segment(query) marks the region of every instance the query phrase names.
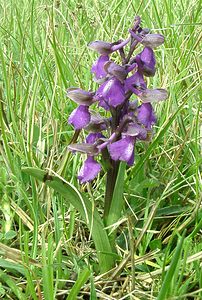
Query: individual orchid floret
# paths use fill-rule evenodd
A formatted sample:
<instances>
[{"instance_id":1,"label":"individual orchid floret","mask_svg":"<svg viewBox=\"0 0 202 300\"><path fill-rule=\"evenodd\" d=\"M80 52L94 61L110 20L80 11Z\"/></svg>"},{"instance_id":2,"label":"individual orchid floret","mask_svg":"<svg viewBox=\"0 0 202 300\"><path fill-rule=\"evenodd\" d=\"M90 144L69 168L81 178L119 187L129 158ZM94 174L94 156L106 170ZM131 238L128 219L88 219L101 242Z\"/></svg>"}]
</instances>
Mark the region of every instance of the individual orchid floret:
<instances>
[{"instance_id":1,"label":"individual orchid floret","mask_svg":"<svg viewBox=\"0 0 202 300\"><path fill-rule=\"evenodd\" d=\"M126 77L128 72L127 72L125 67L118 65L111 61L107 62L104 66L104 68L109 75L116 77L119 81L123 83Z\"/></svg>"},{"instance_id":2,"label":"individual orchid floret","mask_svg":"<svg viewBox=\"0 0 202 300\"><path fill-rule=\"evenodd\" d=\"M157 120L152 106L151 103L142 103L137 109L137 119L139 123L143 124L146 128L150 130L153 124L155 124Z\"/></svg>"},{"instance_id":3,"label":"individual orchid floret","mask_svg":"<svg viewBox=\"0 0 202 300\"><path fill-rule=\"evenodd\" d=\"M125 95L124 86L119 80L114 77L113 77L102 84L97 91L95 98L99 100L103 100L106 104L109 107L113 107L115 108L123 103L125 99Z\"/></svg>"},{"instance_id":4,"label":"individual orchid floret","mask_svg":"<svg viewBox=\"0 0 202 300\"><path fill-rule=\"evenodd\" d=\"M94 101L93 97L95 93L89 92L86 91L79 88L69 88L67 91L67 96L72 100L77 103L77 104L82 105L90 106Z\"/></svg>"},{"instance_id":5,"label":"individual orchid floret","mask_svg":"<svg viewBox=\"0 0 202 300\"><path fill-rule=\"evenodd\" d=\"M98 58L99 59L95 61L91 69L91 72L94 73L95 78L94 76L95 81L99 82L98 83L104 79L107 75L107 73L105 69L104 70L104 66L109 60L109 56L107 55L102 55Z\"/></svg>"},{"instance_id":6,"label":"individual orchid floret","mask_svg":"<svg viewBox=\"0 0 202 300\"><path fill-rule=\"evenodd\" d=\"M99 54L104 55L109 55L112 51L111 49L113 45L113 43L106 42L97 40L97 41L92 42L88 44L88 47L93 50L97 51Z\"/></svg>"},{"instance_id":7,"label":"individual orchid floret","mask_svg":"<svg viewBox=\"0 0 202 300\"><path fill-rule=\"evenodd\" d=\"M97 132L98 133L90 133L86 138L86 143L90 144L94 144L97 140L104 137L101 133Z\"/></svg>"},{"instance_id":8,"label":"individual orchid floret","mask_svg":"<svg viewBox=\"0 0 202 300\"><path fill-rule=\"evenodd\" d=\"M128 39L124 41L120 41L112 43L101 41L98 40L90 43L88 45L89 48L98 52L99 54L104 55L108 55L115 51L116 51L124 47L129 41L129 39Z\"/></svg>"},{"instance_id":9,"label":"individual orchid floret","mask_svg":"<svg viewBox=\"0 0 202 300\"><path fill-rule=\"evenodd\" d=\"M146 83L142 74L138 71L136 72L131 76L129 77L125 80L125 92L131 91L135 93L139 94L136 90L137 88L146 89Z\"/></svg>"},{"instance_id":10,"label":"individual orchid floret","mask_svg":"<svg viewBox=\"0 0 202 300\"><path fill-rule=\"evenodd\" d=\"M90 156L85 160L85 161L78 174L78 178L79 180L82 184L93 180L98 174L101 170L101 168L100 164L96 161L95 161L94 157Z\"/></svg>"},{"instance_id":11,"label":"individual orchid floret","mask_svg":"<svg viewBox=\"0 0 202 300\"><path fill-rule=\"evenodd\" d=\"M80 105L74 110L73 111L70 115L68 120L69 124L72 124L76 130L81 129L85 127L89 124L91 118L88 106L84 105Z\"/></svg>"},{"instance_id":12,"label":"individual orchid floret","mask_svg":"<svg viewBox=\"0 0 202 300\"><path fill-rule=\"evenodd\" d=\"M140 71L146 76L150 77L155 75L155 70L156 72L155 66L156 62L154 53L152 49L148 47L145 47L141 53L137 55L135 59L138 65L138 70Z\"/></svg>"},{"instance_id":13,"label":"individual orchid floret","mask_svg":"<svg viewBox=\"0 0 202 300\"><path fill-rule=\"evenodd\" d=\"M133 157L134 147L135 138L131 136L127 136L109 145L108 148L110 155L113 160L118 161L116 160L126 161L127 163L131 161L131 157Z\"/></svg>"},{"instance_id":14,"label":"individual orchid floret","mask_svg":"<svg viewBox=\"0 0 202 300\"><path fill-rule=\"evenodd\" d=\"M139 43L140 43L146 47L153 48L155 48L163 44L164 42L164 36L160 34L145 34L142 36L141 34L137 34L135 33L131 30L129 30L130 33L133 38Z\"/></svg>"},{"instance_id":15,"label":"individual orchid floret","mask_svg":"<svg viewBox=\"0 0 202 300\"><path fill-rule=\"evenodd\" d=\"M153 102L158 102L166 100L168 97L168 92L164 89L146 89L144 90L139 92L138 95L142 101L142 102L146 103Z\"/></svg>"},{"instance_id":16,"label":"individual orchid floret","mask_svg":"<svg viewBox=\"0 0 202 300\"><path fill-rule=\"evenodd\" d=\"M99 154L99 150L96 146L96 145L88 143L83 143L79 144L75 143L76 144L70 144L68 147L68 149L74 153L74 152L78 152L89 155L90 156L94 156Z\"/></svg>"},{"instance_id":17,"label":"individual orchid floret","mask_svg":"<svg viewBox=\"0 0 202 300\"><path fill-rule=\"evenodd\" d=\"M85 129L88 131L95 132L100 132L104 130L106 130L109 125L109 123L108 119L101 117L101 115L99 114L91 113L91 118L90 122Z\"/></svg>"},{"instance_id":18,"label":"individual orchid floret","mask_svg":"<svg viewBox=\"0 0 202 300\"><path fill-rule=\"evenodd\" d=\"M141 140L145 140L147 137L147 130L140 125L133 123L129 123L131 124L128 124L127 128L122 134L122 136L128 136L137 138Z\"/></svg>"}]
</instances>

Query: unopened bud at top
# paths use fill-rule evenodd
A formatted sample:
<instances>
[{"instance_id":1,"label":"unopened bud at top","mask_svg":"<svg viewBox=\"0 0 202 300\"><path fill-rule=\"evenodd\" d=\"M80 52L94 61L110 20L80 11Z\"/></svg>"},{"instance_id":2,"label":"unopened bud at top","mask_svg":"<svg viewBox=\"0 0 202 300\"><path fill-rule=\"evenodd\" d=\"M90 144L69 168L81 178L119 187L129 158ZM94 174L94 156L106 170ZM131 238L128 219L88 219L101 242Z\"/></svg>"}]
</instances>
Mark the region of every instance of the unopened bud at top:
<instances>
[{"instance_id":1,"label":"unopened bud at top","mask_svg":"<svg viewBox=\"0 0 202 300\"><path fill-rule=\"evenodd\" d=\"M164 42L164 36L160 34L147 34L143 39L141 42L145 47L155 48L163 44Z\"/></svg>"}]
</instances>

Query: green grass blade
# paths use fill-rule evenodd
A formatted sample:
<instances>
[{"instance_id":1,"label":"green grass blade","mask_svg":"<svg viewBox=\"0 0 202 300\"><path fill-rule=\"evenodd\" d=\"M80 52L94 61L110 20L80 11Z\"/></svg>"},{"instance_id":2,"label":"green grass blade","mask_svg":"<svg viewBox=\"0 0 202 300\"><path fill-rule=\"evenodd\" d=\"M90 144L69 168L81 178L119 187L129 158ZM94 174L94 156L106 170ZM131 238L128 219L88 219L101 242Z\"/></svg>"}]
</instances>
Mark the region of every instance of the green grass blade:
<instances>
[{"instance_id":1,"label":"green grass blade","mask_svg":"<svg viewBox=\"0 0 202 300\"><path fill-rule=\"evenodd\" d=\"M93 212L92 210L92 206L90 201L82 196L72 185L68 183L63 181L55 176L48 176L46 172L39 169L33 168L23 168L23 172L24 172L47 184L47 186L52 187L55 191L59 193L71 204L78 210L82 217L85 221L88 227L92 234L92 237L94 241L97 252L100 268L101 272L105 272L109 270L114 264L114 258L112 254L112 251L108 237L106 232L101 218L95 207Z\"/></svg>"},{"instance_id":2,"label":"green grass blade","mask_svg":"<svg viewBox=\"0 0 202 300\"><path fill-rule=\"evenodd\" d=\"M91 273L89 269L87 268L83 270L79 276L71 290L70 294L68 295L67 300L76 300L77 298L77 296L80 290L83 285L88 279L89 278Z\"/></svg>"},{"instance_id":3,"label":"green grass blade","mask_svg":"<svg viewBox=\"0 0 202 300\"><path fill-rule=\"evenodd\" d=\"M173 276L174 276L176 268L176 264L177 265L181 255L181 251L183 247L185 235L186 230L183 234L183 235L180 240L180 241L177 246L171 262L169 270L167 272L161 287L161 289L157 298L157 300L162 300L167 299L167 294L171 285Z\"/></svg>"},{"instance_id":4,"label":"green grass blade","mask_svg":"<svg viewBox=\"0 0 202 300\"><path fill-rule=\"evenodd\" d=\"M10 276L5 273L0 269L0 281L4 281L9 287L12 291L17 297L20 300L25 300L27 299L16 284L14 280L12 280Z\"/></svg>"}]
</instances>

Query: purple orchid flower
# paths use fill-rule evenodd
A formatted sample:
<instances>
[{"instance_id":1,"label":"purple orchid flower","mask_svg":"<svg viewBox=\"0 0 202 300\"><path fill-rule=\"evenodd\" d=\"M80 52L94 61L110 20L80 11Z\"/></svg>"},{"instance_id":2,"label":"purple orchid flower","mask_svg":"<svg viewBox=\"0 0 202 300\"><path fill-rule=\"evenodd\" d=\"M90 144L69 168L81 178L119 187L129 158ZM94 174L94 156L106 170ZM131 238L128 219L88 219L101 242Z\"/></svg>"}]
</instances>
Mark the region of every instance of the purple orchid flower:
<instances>
[{"instance_id":1,"label":"purple orchid flower","mask_svg":"<svg viewBox=\"0 0 202 300\"><path fill-rule=\"evenodd\" d=\"M95 61L91 69L95 80L99 85L95 92L87 91L77 88L70 88L67 92L67 96L79 105L69 116L69 123L73 125L76 130L84 129L88 134L85 143L75 143L68 146L71 151L76 152L84 153L88 156L79 172L78 177L81 183L86 183L94 179L101 170L101 166L96 160L96 156L103 156L100 161L107 160L109 168L117 168L119 161L125 161L129 166L133 166L134 160L135 144L139 141L149 141L152 136L152 127L157 121L152 104L154 102L158 103L164 100L168 97L168 92L164 89L148 89L146 77L154 76L156 71L156 63L155 54L153 49L163 44L165 38L160 34L150 33L149 29L141 27L141 18L137 16L132 27L129 31L129 37L124 40L120 40L111 43L102 41L95 41L89 44L89 48L96 51L100 54L99 58ZM100 113L96 112L94 107L97 101L98 106L103 108ZM139 53L133 54L138 46L143 48ZM138 98L135 100L130 100L134 95ZM129 51L124 47L129 44ZM92 110L90 106L94 106Z\"/></svg>"},{"instance_id":2,"label":"purple orchid flower","mask_svg":"<svg viewBox=\"0 0 202 300\"><path fill-rule=\"evenodd\" d=\"M109 56L107 55L101 55L96 62L95 61L91 69L91 72L94 73L95 77L95 81L99 82L98 83L102 81L107 75L107 73L105 69L104 70L104 66L109 60Z\"/></svg>"},{"instance_id":3,"label":"purple orchid flower","mask_svg":"<svg viewBox=\"0 0 202 300\"><path fill-rule=\"evenodd\" d=\"M88 106L82 105L81 105L75 109L70 115L68 120L69 124L72 124L76 130L84 128L89 124L91 116L89 111Z\"/></svg>"},{"instance_id":4,"label":"purple orchid flower","mask_svg":"<svg viewBox=\"0 0 202 300\"><path fill-rule=\"evenodd\" d=\"M93 157L91 156L89 156L85 161L78 174L78 178L81 183L85 183L93 180L98 174L101 170L101 167L99 163L95 161Z\"/></svg>"}]
</instances>

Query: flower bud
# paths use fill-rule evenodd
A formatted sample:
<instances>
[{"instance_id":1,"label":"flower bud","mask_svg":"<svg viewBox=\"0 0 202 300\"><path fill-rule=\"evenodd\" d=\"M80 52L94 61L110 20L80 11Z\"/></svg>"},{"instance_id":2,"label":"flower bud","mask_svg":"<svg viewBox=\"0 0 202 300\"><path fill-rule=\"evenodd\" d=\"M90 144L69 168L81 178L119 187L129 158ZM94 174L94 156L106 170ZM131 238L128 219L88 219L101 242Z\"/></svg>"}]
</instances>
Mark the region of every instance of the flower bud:
<instances>
[{"instance_id":1,"label":"flower bud","mask_svg":"<svg viewBox=\"0 0 202 300\"><path fill-rule=\"evenodd\" d=\"M98 154L99 150L97 149L95 145L87 143L82 143L80 144L70 144L68 147L68 149L74 152L74 151L86 154L93 156Z\"/></svg>"},{"instance_id":2,"label":"flower bud","mask_svg":"<svg viewBox=\"0 0 202 300\"><path fill-rule=\"evenodd\" d=\"M141 42L145 47L155 48L159 46L164 43L164 36L160 34L147 34L143 39Z\"/></svg>"},{"instance_id":3,"label":"flower bud","mask_svg":"<svg viewBox=\"0 0 202 300\"><path fill-rule=\"evenodd\" d=\"M158 102L166 100L168 97L168 92L164 89L152 89L154 90L149 89L145 89L145 90L141 92L142 93L138 95L143 102L144 103L154 102Z\"/></svg>"},{"instance_id":4,"label":"flower bud","mask_svg":"<svg viewBox=\"0 0 202 300\"><path fill-rule=\"evenodd\" d=\"M69 88L67 91L67 96L72 100L77 103L77 104L82 105L88 106L92 104L94 100L93 99L94 93L85 91L79 88Z\"/></svg>"},{"instance_id":5,"label":"flower bud","mask_svg":"<svg viewBox=\"0 0 202 300\"><path fill-rule=\"evenodd\" d=\"M102 55L107 55L111 53L112 51L111 49L113 45L113 43L106 42L97 40L97 41L92 42L88 44L88 47L93 50L96 51Z\"/></svg>"}]
</instances>

